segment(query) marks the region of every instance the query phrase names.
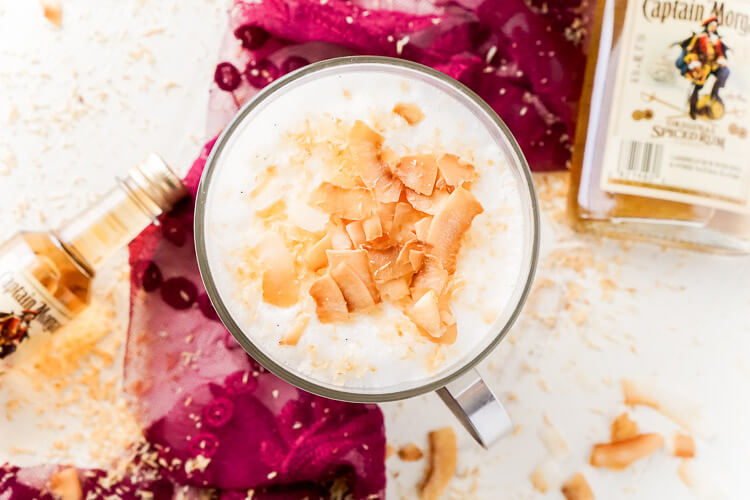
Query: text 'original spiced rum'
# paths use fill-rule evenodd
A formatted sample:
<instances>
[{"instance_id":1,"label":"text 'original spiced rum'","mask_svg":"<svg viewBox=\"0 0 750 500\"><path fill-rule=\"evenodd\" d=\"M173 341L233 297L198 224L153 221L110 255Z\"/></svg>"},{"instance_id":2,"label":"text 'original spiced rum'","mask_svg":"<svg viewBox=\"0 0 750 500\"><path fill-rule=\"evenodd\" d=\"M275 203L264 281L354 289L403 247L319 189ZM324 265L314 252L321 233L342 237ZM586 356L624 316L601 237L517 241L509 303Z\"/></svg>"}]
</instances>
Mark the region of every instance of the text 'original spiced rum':
<instances>
[{"instance_id":1,"label":"text 'original spiced rum'","mask_svg":"<svg viewBox=\"0 0 750 500\"><path fill-rule=\"evenodd\" d=\"M707 1L601 0L597 8L575 143L569 209L577 227L604 234L629 236L700 249L750 254L750 53L750 0Z\"/></svg>"},{"instance_id":2,"label":"text 'original spiced rum'","mask_svg":"<svg viewBox=\"0 0 750 500\"><path fill-rule=\"evenodd\" d=\"M19 343L29 336L39 332L52 333L84 309L89 300L89 290L94 273L105 259L129 242L163 212L168 210L188 192L180 180L157 155L151 154L142 163L131 169L127 178L118 180L118 184L91 206L56 231L37 233L21 232L0 245L0 358L4 358L16 350Z\"/></svg>"}]
</instances>

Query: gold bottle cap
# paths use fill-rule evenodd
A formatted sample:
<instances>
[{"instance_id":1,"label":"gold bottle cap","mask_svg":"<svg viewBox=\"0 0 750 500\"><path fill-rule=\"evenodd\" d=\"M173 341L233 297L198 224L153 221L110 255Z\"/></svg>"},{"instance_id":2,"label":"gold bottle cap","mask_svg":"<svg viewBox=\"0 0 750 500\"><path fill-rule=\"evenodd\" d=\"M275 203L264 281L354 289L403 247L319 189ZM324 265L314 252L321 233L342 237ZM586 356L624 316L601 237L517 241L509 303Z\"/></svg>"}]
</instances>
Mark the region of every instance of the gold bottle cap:
<instances>
[{"instance_id":1,"label":"gold bottle cap","mask_svg":"<svg viewBox=\"0 0 750 500\"><path fill-rule=\"evenodd\" d=\"M187 189L177 175L171 170L160 156L151 152L144 160L129 171L128 177L120 182L130 191L133 197L145 209L155 217L166 211L170 210L176 203L188 194Z\"/></svg>"},{"instance_id":2,"label":"gold bottle cap","mask_svg":"<svg viewBox=\"0 0 750 500\"><path fill-rule=\"evenodd\" d=\"M129 242L161 214L169 210L181 199L189 193L179 178L157 154L149 154L146 159L130 170L126 178L118 180L118 185L102 196L92 205L62 226L56 234L62 245L91 276L106 258Z\"/></svg>"}]
</instances>

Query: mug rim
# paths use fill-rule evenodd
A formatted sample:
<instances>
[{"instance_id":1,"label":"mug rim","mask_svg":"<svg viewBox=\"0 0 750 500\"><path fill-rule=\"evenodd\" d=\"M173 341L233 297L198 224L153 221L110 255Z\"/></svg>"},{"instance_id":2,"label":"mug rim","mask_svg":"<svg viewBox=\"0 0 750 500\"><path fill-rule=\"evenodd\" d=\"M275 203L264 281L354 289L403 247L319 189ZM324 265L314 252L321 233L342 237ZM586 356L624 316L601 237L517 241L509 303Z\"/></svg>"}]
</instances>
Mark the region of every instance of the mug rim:
<instances>
[{"instance_id":1,"label":"mug rim","mask_svg":"<svg viewBox=\"0 0 750 500\"><path fill-rule=\"evenodd\" d=\"M508 127L491 107L471 89L447 75L427 66L406 60L380 56L346 56L315 62L286 75L266 86L241 107L223 130L214 144L206 161L196 195L194 221L194 242L199 271L208 296L224 326L247 353L273 374L299 388L323 397L349 402L370 403L397 401L440 389L475 367L492 352L508 333L519 316L531 289L538 263L540 240L540 218L538 201L530 169L521 149ZM531 253L525 282L515 305L504 324L489 343L471 360L454 368L441 377L417 386L390 392L357 392L358 388L331 388L310 378L300 376L273 359L251 341L235 321L222 299L210 270L205 233L206 204L211 180L220 156L233 134L253 110L277 91L297 80L312 73L332 68L360 64L395 66L427 74L456 90L486 114L502 135L512 154L508 161L526 183L526 189L519 187L520 192L528 194L528 206L524 210L530 209Z\"/></svg>"}]
</instances>

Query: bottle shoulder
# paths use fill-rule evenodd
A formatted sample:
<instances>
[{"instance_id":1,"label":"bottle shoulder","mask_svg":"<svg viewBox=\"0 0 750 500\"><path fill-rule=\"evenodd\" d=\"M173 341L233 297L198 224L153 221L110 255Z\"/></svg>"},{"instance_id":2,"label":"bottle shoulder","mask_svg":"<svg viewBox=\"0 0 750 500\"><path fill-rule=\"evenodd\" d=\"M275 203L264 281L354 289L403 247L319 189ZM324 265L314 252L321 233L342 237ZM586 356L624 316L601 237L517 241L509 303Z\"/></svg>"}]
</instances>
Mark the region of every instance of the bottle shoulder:
<instances>
[{"instance_id":1,"label":"bottle shoulder","mask_svg":"<svg viewBox=\"0 0 750 500\"><path fill-rule=\"evenodd\" d=\"M53 234L44 232L19 232L0 246L0 272L22 273L38 282L47 293L73 314L83 309L88 303L92 279L61 246Z\"/></svg>"}]
</instances>

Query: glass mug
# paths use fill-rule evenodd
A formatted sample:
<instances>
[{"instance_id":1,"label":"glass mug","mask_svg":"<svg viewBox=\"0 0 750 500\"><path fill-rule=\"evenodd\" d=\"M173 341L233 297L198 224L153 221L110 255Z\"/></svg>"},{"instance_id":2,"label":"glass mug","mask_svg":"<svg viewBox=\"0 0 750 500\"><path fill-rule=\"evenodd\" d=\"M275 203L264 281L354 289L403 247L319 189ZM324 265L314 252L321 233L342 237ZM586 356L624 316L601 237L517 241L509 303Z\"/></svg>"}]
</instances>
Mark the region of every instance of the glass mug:
<instances>
[{"instance_id":1,"label":"glass mug","mask_svg":"<svg viewBox=\"0 0 750 500\"><path fill-rule=\"evenodd\" d=\"M511 430L512 424L502 405L473 367L490 353L505 336L520 313L530 289L538 259L539 241L539 216L537 200L528 165L517 143L507 127L493 110L471 90L444 74L420 64L393 58L369 56L355 56L327 60L309 65L285 76L264 88L242 108L224 130L214 146L205 167L196 198L195 244L199 269L209 297L223 323L247 353L275 375L303 390L328 398L351 402L372 403L400 400L435 391L475 439L485 448ZM513 293L492 328L474 350L444 370L426 379L405 382L389 388L359 388L343 387L313 379L298 372L274 359L244 333L232 316L213 277L206 244L207 201L211 192L213 174L221 168L223 155L231 146L234 135L267 103L284 96L285 92L296 84L321 76L362 69L383 71L426 82L451 96L470 110L487 129L505 155L505 163L514 175L520 199L524 225L523 240L523 262Z\"/></svg>"}]
</instances>

